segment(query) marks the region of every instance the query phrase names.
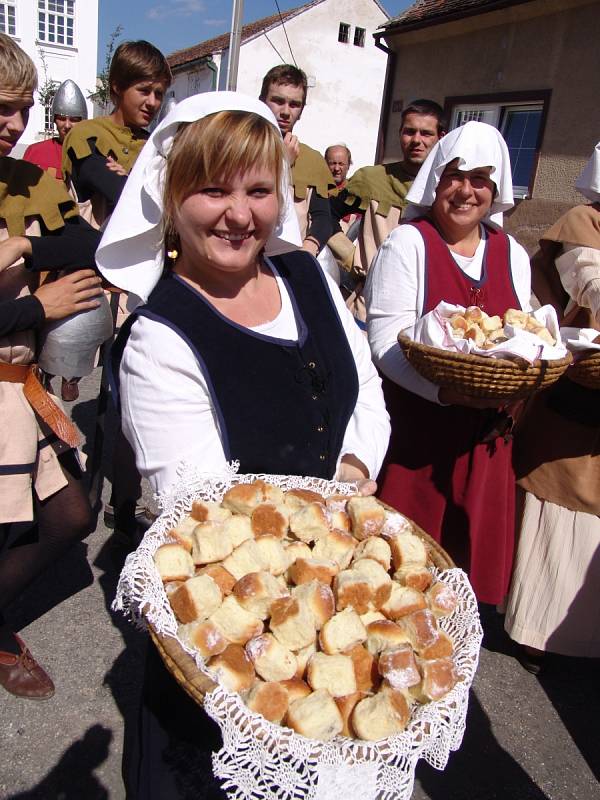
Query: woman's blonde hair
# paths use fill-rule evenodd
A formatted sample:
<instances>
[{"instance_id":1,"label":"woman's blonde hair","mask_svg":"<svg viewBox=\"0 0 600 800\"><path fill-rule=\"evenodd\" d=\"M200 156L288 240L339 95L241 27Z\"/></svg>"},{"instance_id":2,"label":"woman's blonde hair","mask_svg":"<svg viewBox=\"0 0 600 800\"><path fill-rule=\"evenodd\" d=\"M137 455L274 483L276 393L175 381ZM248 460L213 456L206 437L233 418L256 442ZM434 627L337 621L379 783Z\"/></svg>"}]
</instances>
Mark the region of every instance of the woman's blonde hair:
<instances>
[{"instance_id":1,"label":"woman's blonde hair","mask_svg":"<svg viewBox=\"0 0 600 800\"><path fill-rule=\"evenodd\" d=\"M181 125L176 135L168 157L164 194L164 223L166 249L177 248L177 238L174 222L175 211L185 200L199 189L214 182L227 181L239 173L245 173L257 168L266 168L274 178L280 211L285 203L282 194L282 173L285 167L285 154L280 133L273 124L258 114L244 111L222 111L207 116L195 122Z\"/></svg>"},{"instance_id":2,"label":"woman's blonde hair","mask_svg":"<svg viewBox=\"0 0 600 800\"><path fill-rule=\"evenodd\" d=\"M0 94L3 89L8 89L26 94L31 93L37 88L38 78L36 68L32 60L17 44L10 36L0 33Z\"/></svg>"}]
</instances>

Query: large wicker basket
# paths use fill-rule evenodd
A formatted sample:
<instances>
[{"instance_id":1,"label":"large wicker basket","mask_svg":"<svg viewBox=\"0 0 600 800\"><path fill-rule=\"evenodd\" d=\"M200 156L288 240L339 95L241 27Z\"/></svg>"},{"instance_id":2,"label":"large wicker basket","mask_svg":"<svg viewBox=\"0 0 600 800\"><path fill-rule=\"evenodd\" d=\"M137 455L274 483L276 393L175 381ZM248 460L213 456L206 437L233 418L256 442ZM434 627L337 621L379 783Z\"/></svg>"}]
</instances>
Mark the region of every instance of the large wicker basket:
<instances>
[{"instance_id":1,"label":"large wicker basket","mask_svg":"<svg viewBox=\"0 0 600 800\"><path fill-rule=\"evenodd\" d=\"M570 366L567 374L569 379L589 389L600 389L600 353L596 353L580 359L576 361Z\"/></svg>"},{"instance_id":2,"label":"large wicker basket","mask_svg":"<svg viewBox=\"0 0 600 800\"><path fill-rule=\"evenodd\" d=\"M199 670L193 658L187 653L183 649L175 638L159 634L149 625L150 635L168 671L195 702L202 705L205 694L213 689L216 684ZM431 564L440 571L454 568L455 565L448 553L430 536L413 522L414 533L424 540ZM381 503L384 507L391 511L396 511L391 506Z\"/></svg>"},{"instance_id":3,"label":"large wicker basket","mask_svg":"<svg viewBox=\"0 0 600 800\"><path fill-rule=\"evenodd\" d=\"M569 352L565 358L554 360L538 360L532 364L522 359L514 360L485 357L472 354L464 354L421 344L413 341L401 333L398 341L407 359L419 374L439 386L452 388L474 398L511 401L523 398L540 389L548 387L560 378L572 361L572 357Z\"/></svg>"}]
</instances>

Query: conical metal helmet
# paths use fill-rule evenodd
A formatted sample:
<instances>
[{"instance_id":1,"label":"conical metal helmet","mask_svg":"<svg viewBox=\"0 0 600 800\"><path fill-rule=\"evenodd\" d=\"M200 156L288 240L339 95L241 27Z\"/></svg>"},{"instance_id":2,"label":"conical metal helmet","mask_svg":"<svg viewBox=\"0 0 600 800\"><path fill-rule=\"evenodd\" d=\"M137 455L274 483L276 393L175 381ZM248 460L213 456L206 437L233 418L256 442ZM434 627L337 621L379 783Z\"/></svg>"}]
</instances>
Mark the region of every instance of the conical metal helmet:
<instances>
[{"instance_id":1,"label":"conical metal helmet","mask_svg":"<svg viewBox=\"0 0 600 800\"><path fill-rule=\"evenodd\" d=\"M52 116L58 114L73 117L80 117L87 120L88 115L86 103L83 94L77 84L72 79L67 79L61 84L57 90L52 103Z\"/></svg>"}]
</instances>

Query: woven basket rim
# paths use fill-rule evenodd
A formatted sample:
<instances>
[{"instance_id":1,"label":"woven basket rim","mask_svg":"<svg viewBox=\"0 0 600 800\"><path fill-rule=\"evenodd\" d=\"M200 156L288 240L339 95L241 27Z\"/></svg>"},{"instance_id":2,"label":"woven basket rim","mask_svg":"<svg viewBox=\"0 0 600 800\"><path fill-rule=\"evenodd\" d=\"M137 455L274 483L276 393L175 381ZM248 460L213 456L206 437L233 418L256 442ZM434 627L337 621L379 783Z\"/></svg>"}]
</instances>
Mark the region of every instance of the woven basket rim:
<instances>
[{"instance_id":1,"label":"woven basket rim","mask_svg":"<svg viewBox=\"0 0 600 800\"><path fill-rule=\"evenodd\" d=\"M463 364L471 368L478 366L489 368L492 363L520 374L526 372L528 368L537 368L544 363L553 365L557 367L568 366L572 361L572 356L569 351L562 359L537 359L531 364L523 359L492 358L473 353L467 354L423 344L410 339L406 334L400 333L397 338L401 347L416 350L424 356L431 355L438 358Z\"/></svg>"},{"instance_id":2,"label":"woven basket rim","mask_svg":"<svg viewBox=\"0 0 600 800\"><path fill-rule=\"evenodd\" d=\"M179 684L197 704L203 705L204 695L217 685L198 668L192 656L184 650L176 638L158 633L151 623L147 623L151 638L159 653L167 669ZM415 534L424 540L429 557L433 565L440 571L451 569L456 566L450 556L443 547L413 521L407 517L412 526ZM393 513L402 513L393 507L378 499L379 503L387 510Z\"/></svg>"}]
</instances>

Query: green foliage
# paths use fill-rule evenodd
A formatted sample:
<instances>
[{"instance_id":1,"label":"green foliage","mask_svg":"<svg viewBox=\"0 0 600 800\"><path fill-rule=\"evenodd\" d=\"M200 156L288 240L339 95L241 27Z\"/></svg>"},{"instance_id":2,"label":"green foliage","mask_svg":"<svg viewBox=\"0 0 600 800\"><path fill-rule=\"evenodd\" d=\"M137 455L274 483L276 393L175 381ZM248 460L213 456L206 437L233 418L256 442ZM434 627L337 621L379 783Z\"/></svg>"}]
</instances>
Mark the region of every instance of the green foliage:
<instances>
[{"instance_id":1,"label":"green foliage","mask_svg":"<svg viewBox=\"0 0 600 800\"><path fill-rule=\"evenodd\" d=\"M117 41L121 36L123 29L122 25L118 24L111 34L106 46L104 67L97 77L96 85L96 91L88 93L87 97L107 111L111 103L109 79L110 66L116 45Z\"/></svg>"}]
</instances>

